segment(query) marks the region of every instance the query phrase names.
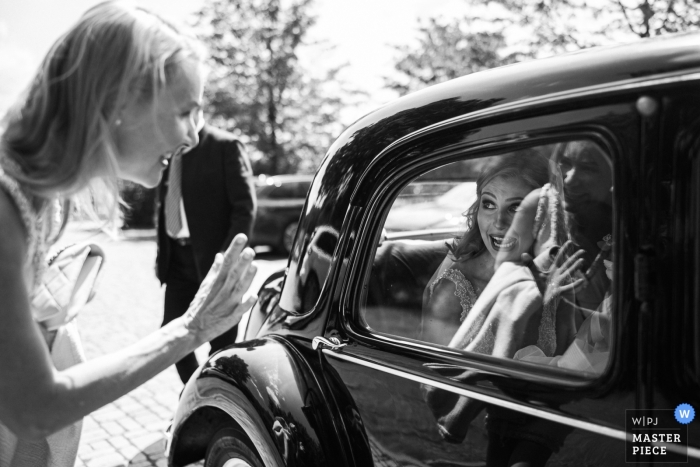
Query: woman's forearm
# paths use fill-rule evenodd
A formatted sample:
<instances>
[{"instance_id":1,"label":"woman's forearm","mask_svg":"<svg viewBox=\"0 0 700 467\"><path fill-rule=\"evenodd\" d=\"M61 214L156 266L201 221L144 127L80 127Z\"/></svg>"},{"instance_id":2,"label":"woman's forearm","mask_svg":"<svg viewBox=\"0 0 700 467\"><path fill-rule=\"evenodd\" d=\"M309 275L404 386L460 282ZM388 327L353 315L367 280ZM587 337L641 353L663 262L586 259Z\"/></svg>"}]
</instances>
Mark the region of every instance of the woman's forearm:
<instances>
[{"instance_id":1,"label":"woman's forearm","mask_svg":"<svg viewBox=\"0 0 700 467\"><path fill-rule=\"evenodd\" d=\"M30 437L43 437L79 420L88 414L126 394L167 368L190 352L194 351L199 344L187 329L183 318L179 318L128 347L121 350L55 373L54 385L51 396L42 401L36 401L24 415L23 424L28 430L23 434Z\"/></svg>"},{"instance_id":2,"label":"woman's forearm","mask_svg":"<svg viewBox=\"0 0 700 467\"><path fill-rule=\"evenodd\" d=\"M10 220L0 224L0 314L0 421L18 436L24 438L44 437L82 418L91 412L117 399L153 377L226 329L230 329L253 304L256 297L243 298L253 279L256 267L251 263L255 253L244 247L246 238L238 235L224 255L219 254L185 315L123 350L59 371L54 366L45 341L32 317L23 270L26 253L24 234L17 213L0 197L0 220Z\"/></svg>"}]
</instances>

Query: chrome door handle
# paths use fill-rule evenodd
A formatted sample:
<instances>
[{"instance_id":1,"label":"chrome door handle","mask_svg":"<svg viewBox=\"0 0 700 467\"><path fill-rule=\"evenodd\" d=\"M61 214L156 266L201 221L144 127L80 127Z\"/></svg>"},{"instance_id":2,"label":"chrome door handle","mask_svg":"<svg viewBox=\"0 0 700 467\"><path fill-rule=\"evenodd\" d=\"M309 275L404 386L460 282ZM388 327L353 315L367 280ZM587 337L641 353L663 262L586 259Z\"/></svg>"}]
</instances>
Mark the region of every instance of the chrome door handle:
<instances>
[{"instance_id":1,"label":"chrome door handle","mask_svg":"<svg viewBox=\"0 0 700 467\"><path fill-rule=\"evenodd\" d=\"M338 351L348 344L342 342L339 338L334 336L327 338L320 336L315 336L312 341L312 347L315 351L320 347L322 349L326 348L334 351Z\"/></svg>"}]
</instances>

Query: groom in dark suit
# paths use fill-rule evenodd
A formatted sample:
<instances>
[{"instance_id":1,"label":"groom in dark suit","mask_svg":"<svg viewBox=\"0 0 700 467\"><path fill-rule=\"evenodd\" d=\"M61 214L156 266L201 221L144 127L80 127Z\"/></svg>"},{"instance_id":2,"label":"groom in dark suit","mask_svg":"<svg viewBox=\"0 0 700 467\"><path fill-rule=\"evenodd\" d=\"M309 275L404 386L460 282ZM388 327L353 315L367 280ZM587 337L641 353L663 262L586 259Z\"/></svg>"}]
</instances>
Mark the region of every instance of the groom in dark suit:
<instances>
[{"instance_id":1,"label":"groom in dark suit","mask_svg":"<svg viewBox=\"0 0 700 467\"><path fill-rule=\"evenodd\" d=\"M157 196L157 231L158 251L156 263L156 274L161 283L166 284L163 325L185 313L212 264L217 253L225 250L238 232L250 236L256 212L256 200L251 165L241 143L230 133L205 125L199 130L199 144L190 151L172 158L159 186ZM193 352L175 364L181 379L185 384L198 367L196 356ZM237 330L235 326L228 331L211 341L211 353L235 342Z\"/></svg>"}]
</instances>

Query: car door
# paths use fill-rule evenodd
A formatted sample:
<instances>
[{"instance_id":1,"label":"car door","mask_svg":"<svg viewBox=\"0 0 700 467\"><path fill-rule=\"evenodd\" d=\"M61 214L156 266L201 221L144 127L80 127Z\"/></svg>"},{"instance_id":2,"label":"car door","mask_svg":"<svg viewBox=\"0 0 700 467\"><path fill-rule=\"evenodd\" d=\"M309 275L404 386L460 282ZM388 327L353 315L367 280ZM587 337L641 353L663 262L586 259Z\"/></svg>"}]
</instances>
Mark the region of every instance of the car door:
<instances>
[{"instance_id":1,"label":"car door","mask_svg":"<svg viewBox=\"0 0 700 467\"><path fill-rule=\"evenodd\" d=\"M351 396L353 420L363 426L375 465L487 465L507 465L515 459L550 465L619 465L625 462L625 409L637 409L636 334L638 308L633 289L634 254L639 246L633 234L643 216L638 200L645 195L639 185L638 161L641 123L635 97L621 95L583 103L553 106L501 115L459 119L427 129L384 152L367 172L352 203L364 209L355 226L353 240L346 252L350 270L343 288L338 319L330 321L326 334L342 344L339 348L322 350L331 370L327 374L332 386L343 385ZM606 306L609 319L604 348L589 352L586 369L573 358L560 362L578 335L555 344L560 355L505 357L492 355L495 343L486 351L452 345L463 324L445 322L430 338L426 333L425 296L447 254L456 250L455 238L463 238L466 223L459 232L443 226L393 236L382 227L397 202L397 195L409 185L437 179L458 183L473 183L485 169L506 158L530 157L534 154L546 158L551 170L550 184L560 183L571 171L588 171L589 185L607 177L608 205L588 193L579 196L579 218L599 227L588 243L614 265L608 274L595 254L586 265L598 262L595 280L572 302L582 309L577 325L564 331L574 335L589 316L600 318ZM543 321L539 316L539 326L528 325L528 339L540 333ZM571 225L565 224L565 236L573 237ZM593 159L578 156L587 151L597 154ZM472 309L463 305L461 314L469 315ZM517 175L505 188L519 184ZM460 300L470 294L453 292ZM479 297L484 286L474 287ZM505 239L490 240L503 246Z\"/></svg>"},{"instance_id":2,"label":"car door","mask_svg":"<svg viewBox=\"0 0 700 467\"><path fill-rule=\"evenodd\" d=\"M700 265L700 190L700 94L694 85L684 85L668 91L658 98L659 112L648 120L649 131L653 133L652 144L660 147L652 178L657 188L654 193L655 214L648 227L651 233L643 259L647 263L648 276L642 283L649 286L646 294L648 299L647 352L654 364L645 375L648 379L647 404L652 406L674 424L677 406L688 403L696 412L700 406ZM695 412L695 421L680 425L678 432L687 436L689 446L688 453L691 463L700 456L700 433Z\"/></svg>"}]
</instances>

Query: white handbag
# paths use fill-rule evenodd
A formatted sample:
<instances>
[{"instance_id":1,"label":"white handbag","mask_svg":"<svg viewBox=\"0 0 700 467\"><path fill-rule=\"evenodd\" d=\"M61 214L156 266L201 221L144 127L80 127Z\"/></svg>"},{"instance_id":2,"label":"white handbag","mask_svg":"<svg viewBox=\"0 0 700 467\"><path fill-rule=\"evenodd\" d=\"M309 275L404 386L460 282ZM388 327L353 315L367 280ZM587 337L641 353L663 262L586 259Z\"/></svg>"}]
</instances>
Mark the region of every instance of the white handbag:
<instances>
[{"instance_id":1,"label":"white handbag","mask_svg":"<svg viewBox=\"0 0 700 467\"><path fill-rule=\"evenodd\" d=\"M75 318L81 308L93 298L100 270L104 262L104 252L99 246L92 244L74 244L59 251L49 261L49 266L45 271L40 285L32 298L33 317L38 321L46 331L54 331Z\"/></svg>"}]
</instances>

